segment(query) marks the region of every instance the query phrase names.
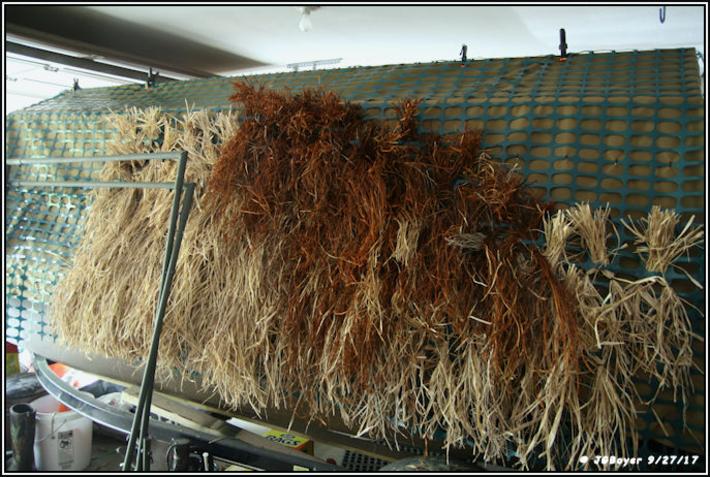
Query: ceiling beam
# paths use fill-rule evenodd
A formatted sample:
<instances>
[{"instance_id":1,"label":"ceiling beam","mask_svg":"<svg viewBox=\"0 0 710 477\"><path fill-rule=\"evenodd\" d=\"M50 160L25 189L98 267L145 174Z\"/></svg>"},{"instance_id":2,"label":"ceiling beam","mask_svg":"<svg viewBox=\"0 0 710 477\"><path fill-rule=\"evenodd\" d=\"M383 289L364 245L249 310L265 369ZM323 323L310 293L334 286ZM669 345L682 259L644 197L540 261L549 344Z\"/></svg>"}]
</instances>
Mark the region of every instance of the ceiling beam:
<instances>
[{"instance_id":1,"label":"ceiling beam","mask_svg":"<svg viewBox=\"0 0 710 477\"><path fill-rule=\"evenodd\" d=\"M55 48L86 56L99 56L108 61L121 63L137 68L152 68L168 74L198 78L214 77L222 72L265 66L262 62L198 41L192 35L177 28L162 29L109 15L81 5L9 5L4 8L5 32L23 43L43 48ZM141 8L135 8L136 15L140 15Z\"/></svg>"},{"instance_id":2,"label":"ceiling beam","mask_svg":"<svg viewBox=\"0 0 710 477\"><path fill-rule=\"evenodd\" d=\"M146 81L148 80L148 72L128 68L95 61L90 59L77 57L33 47L14 42L5 42L5 52L17 54L50 62L108 74L114 76ZM171 77L160 74L157 81L174 81L176 78Z\"/></svg>"}]
</instances>

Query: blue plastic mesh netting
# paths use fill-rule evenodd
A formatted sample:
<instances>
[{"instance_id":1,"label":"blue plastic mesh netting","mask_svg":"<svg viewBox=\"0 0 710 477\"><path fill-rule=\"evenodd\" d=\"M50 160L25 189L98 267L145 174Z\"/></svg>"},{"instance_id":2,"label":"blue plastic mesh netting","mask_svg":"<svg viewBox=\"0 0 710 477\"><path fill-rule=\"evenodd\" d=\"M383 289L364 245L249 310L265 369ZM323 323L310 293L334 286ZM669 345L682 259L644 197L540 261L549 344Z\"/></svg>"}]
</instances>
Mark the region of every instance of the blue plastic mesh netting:
<instances>
[{"instance_id":1,"label":"blue plastic mesh netting","mask_svg":"<svg viewBox=\"0 0 710 477\"><path fill-rule=\"evenodd\" d=\"M630 239L617 219L624 216L641 217L654 205L677 209L683 216L704 220L704 106L696 57L693 48L636 52L573 55L563 62L554 56L473 61L463 66L457 62L370 67L252 76L243 79L273 88L323 87L363 106L371 117L387 121L394 119L394 103L407 96L425 99L420 108L423 128L445 134L470 129L484 130L484 145L496 158L518 164L531 185L562 205L588 200L594 207L609 203L623 240ZM10 189L6 197L6 329L8 337L18 342L35 332L45 339L55 339L47 330L46 306L81 237L83 217L91 202L91 194L75 190ZM85 156L105 154L114 129L104 121L109 110L120 111L127 107L160 106L164 111L179 112L189 108L228 109L234 77L160 84L149 91L140 85L70 91L7 117L6 157ZM688 413L690 431L682 430L681 407L663 394L654 409L663 417L670 442L682 448L697 448L704 435L704 380L698 371L693 378L696 387ZM14 178L68 180L93 177L100 166L90 163L46 167L12 167L11 174ZM691 285L681 272L670 271L667 275L673 286L696 307L704 308L704 293ZM704 286L704 249L682 260L683 267ZM634 275L644 273L631 252L623 251L610 268ZM647 437L664 436L650 412L643 415L641 425ZM695 331L704 335L704 318L694 314ZM699 363L704 361L705 349L699 341L696 349Z\"/></svg>"}]
</instances>

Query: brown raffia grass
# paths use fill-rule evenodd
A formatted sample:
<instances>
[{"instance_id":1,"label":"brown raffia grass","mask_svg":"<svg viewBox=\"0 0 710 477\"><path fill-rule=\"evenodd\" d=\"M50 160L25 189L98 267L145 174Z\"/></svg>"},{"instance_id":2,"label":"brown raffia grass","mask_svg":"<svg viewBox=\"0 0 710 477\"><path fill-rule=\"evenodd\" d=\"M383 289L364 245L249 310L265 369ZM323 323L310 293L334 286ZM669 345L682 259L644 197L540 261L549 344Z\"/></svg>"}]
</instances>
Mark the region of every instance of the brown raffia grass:
<instances>
[{"instance_id":1,"label":"brown raffia grass","mask_svg":"<svg viewBox=\"0 0 710 477\"><path fill-rule=\"evenodd\" d=\"M322 423L337 414L356 434L385 439L393 446L412 433L431 440L440 427L446 430L445 448L466 445L487 461L501 461L512 445L524 469L532 458L542 458L548 468L575 468L579 454L626 455L618 437L633 436L636 395L633 376L662 364L654 376L683 394L687 387L689 325L684 305L662 279L626 283L612 276L608 290L596 286L594 273L581 270L566 247L576 236L597 265L609 262L607 243L608 209L593 211L585 204L543 220L549 207L530 196L519 174L480 151L478 132L444 138L417 131L417 100L403 101L395 127L364 120L363 110L327 92L307 91L292 95L238 84L234 98L242 119L238 127L234 115L192 112L175 119L152 109L114 116L118 132L113 153L184 149L189 153L187 178L199 183L196 202L187 227L164 328L159 361L163 374L200 372L204 387L217 393L228 407L250 406L259 414L274 406ZM126 359L142 359L149 343L171 197L163 191L98 191L75 262L56 294L54 320L68 345ZM175 163L126 163L106 166L107 179L172 181ZM539 230L545 231L546 247L536 249ZM563 427L572 431L570 440L562 439Z\"/></svg>"}]
</instances>

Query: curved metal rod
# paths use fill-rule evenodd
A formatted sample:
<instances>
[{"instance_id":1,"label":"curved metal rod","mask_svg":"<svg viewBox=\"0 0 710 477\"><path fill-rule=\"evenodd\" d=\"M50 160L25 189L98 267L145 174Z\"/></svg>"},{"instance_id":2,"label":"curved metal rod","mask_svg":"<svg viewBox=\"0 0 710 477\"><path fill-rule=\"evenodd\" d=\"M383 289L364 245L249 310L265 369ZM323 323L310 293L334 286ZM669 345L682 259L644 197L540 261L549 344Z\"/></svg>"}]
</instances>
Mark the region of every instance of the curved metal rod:
<instances>
[{"instance_id":1,"label":"curved metal rod","mask_svg":"<svg viewBox=\"0 0 710 477\"><path fill-rule=\"evenodd\" d=\"M274 470L291 470L294 465L305 467L315 471L343 471L342 467L326 463L304 453L287 448L277 451L256 445L228 436L215 440L215 436L174 424L153 420L151 424L151 433L157 439L168 443L172 438L187 438L197 447L211 451L214 455L227 458L238 458L246 464L257 463ZM33 365L40 383L52 396L75 411L97 423L125 434L129 434L134 414L111 406L70 386L59 378L49 367L47 359L32 353Z\"/></svg>"}]
</instances>

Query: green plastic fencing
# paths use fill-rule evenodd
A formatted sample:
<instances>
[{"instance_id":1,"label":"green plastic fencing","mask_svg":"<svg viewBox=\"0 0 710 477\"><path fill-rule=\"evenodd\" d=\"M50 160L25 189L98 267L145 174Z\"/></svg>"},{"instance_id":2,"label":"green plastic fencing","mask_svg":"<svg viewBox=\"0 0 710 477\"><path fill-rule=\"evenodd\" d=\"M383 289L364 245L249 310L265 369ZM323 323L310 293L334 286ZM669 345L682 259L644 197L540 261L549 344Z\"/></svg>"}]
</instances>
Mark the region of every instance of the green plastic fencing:
<instances>
[{"instance_id":1,"label":"green plastic fencing","mask_svg":"<svg viewBox=\"0 0 710 477\"><path fill-rule=\"evenodd\" d=\"M704 104L695 52L692 48L653 51L573 55L565 61L553 56L472 61L463 66L458 62L383 66L250 76L243 80L273 88L323 87L363 106L370 117L388 121L395 117L394 105L406 96L424 99L419 111L423 129L445 134L482 128L484 145L498 159L517 164L531 185L562 206L585 200L596 206L609 204L623 240L630 239L617 219L627 216L641 217L654 205L677 209L686 218L693 215L702 222L704 214ZM18 343L34 332L46 340L56 339L48 329L47 304L82 235L82 222L91 203L91 193L67 189L11 189L6 193L6 335ZM220 110L228 108L234 77L166 83L151 89L138 85L70 91L7 117L6 157L82 156L103 155L114 130L104 119L110 110L119 112L128 107L158 106L173 114L191 108ZM688 429L682 429L682 406L663 394L654 409L663 420L665 431L657 425L651 412L641 416L644 437L658 437L682 449L704 449L704 382L701 372L694 373L695 390L688 409ZM31 180L74 180L95 177L97 164L73 164L48 167L11 167L12 178ZM682 296L699 308L705 308L704 292L692 286L682 273L669 270L667 277ZM609 268L639 277L645 272L630 251L623 251ZM682 266L704 286L704 248L681 260ZM698 333L704 335L705 320L696 312L693 322ZM704 343L697 342L698 363L704 362ZM644 385L651 394L656 382Z\"/></svg>"}]
</instances>

